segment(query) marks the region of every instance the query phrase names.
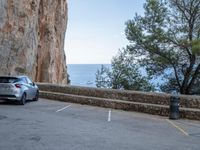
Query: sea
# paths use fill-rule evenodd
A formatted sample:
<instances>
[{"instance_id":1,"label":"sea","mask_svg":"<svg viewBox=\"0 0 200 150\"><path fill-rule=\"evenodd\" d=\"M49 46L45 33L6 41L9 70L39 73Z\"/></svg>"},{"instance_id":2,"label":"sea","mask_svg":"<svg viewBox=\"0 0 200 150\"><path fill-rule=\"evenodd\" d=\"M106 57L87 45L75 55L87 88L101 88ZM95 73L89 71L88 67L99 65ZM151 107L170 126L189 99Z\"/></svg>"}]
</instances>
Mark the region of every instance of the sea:
<instances>
[{"instance_id":1,"label":"sea","mask_svg":"<svg viewBox=\"0 0 200 150\"><path fill-rule=\"evenodd\" d=\"M96 75L95 75L98 69L100 69L102 65L107 66L105 67L111 68L111 64L68 64L68 70L67 70L70 77L68 78L72 81L71 82L70 84L76 86L92 87L96 87L95 78L96 80ZM150 84L151 83L156 86L156 90L159 91L160 91L157 86L157 84L164 83L165 81L160 76L159 78L150 80ZM146 71L144 69L140 69L141 73L145 76L146 75Z\"/></svg>"},{"instance_id":2,"label":"sea","mask_svg":"<svg viewBox=\"0 0 200 150\"><path fill-rule=\"evenodd\" d=\"M95 78L96 80L96 75L95 75L98 69L100 69L102 65L106 66L107 67L111 67L111 64L69 64L67 65L68 69L67 67L68 71L67 69L69 76L70 81L71 79L71 85L79 86L92 87L96 87Z\"/></svg>"}]
</instances>

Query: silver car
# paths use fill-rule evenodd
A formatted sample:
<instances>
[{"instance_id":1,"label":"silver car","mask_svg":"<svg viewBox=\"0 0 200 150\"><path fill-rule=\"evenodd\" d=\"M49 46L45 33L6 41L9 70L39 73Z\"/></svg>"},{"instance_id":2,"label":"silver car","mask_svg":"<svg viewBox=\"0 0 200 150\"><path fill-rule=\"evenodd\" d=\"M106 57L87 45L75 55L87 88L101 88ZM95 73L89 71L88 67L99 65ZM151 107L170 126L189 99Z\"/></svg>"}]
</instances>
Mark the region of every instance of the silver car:
<instances>
[{"instance_id":1,"label":"silver car","mask_svg":"<svg viewBox=\"0 0 200 150\"><path fill-rule=\"evenodd\" d=\"M24 105L26 102L26 100L33 100L37 101L39 97L39 90L36 84L30 80L27 76L0 76L0 99L4 100L13 101L17 101L19 104Z\"/></svg>"}]
</instances>

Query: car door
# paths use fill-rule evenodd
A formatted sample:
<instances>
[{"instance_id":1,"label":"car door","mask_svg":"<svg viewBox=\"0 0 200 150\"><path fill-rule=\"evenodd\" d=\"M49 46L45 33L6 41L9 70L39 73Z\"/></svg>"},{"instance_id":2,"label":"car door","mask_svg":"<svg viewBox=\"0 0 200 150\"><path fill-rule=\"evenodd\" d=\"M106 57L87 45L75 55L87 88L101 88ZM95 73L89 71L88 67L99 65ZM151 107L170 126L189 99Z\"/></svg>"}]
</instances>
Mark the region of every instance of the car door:
<instances>
[{"instance_id":1,"label":"car door","mask_svg":"<svg viewBox=\"0 0 200 150\"><path fill-rule=\"evenodd\" d=\"M28 79L27 81L26 77L22 77L21 79L23 83L24 88L24 92L26 92L26 99L30 99L31 98L30 93L31 95L30 85L28 83Z\"/></svg>"},{"instance_id":2,"label":"car door","mask_svg":"<svg viewBox=\"0 0 200 150\"><path fill-rule=\"evenodd\" d=\"M36 90L32 81L31 82L31 78L30 80L27 76L26 79L28 81L29 91L29 99L33 99L34 98L36 94Z\"/></svg>"}]
</instances>

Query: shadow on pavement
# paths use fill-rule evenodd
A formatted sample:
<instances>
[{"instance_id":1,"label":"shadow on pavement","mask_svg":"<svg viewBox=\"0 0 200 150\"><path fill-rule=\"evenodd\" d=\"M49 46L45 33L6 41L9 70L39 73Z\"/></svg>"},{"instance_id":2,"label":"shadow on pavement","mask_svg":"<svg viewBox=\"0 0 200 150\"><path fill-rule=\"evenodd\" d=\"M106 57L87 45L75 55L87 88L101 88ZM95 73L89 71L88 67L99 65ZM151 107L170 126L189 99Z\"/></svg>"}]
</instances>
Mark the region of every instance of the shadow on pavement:
<instances>
[{"instance_id":1,"label":"shadow on pavement","mask_svg":"<svg viewBox=\"0 0 200 150\"><path fill-rule=\"evenodd\" d=\"M10 101L4 100L0 100L0 105L19 105L20 107L20 104L16 101ZM34 102L36 101L28 100L27 99L26 103Z\"/></svg>"}]
</instances>

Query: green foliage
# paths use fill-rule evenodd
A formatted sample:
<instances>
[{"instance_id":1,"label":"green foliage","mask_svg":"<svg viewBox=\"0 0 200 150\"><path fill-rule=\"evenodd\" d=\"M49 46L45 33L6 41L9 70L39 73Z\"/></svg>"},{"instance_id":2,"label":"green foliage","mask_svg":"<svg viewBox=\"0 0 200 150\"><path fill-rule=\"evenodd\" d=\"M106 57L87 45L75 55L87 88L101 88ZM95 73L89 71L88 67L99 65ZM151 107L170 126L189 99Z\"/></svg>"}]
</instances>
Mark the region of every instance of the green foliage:
<instances>
[{"instance_id":1,"label":"green foliage","mask_svg":"<svg viewBox=\"0 0 200 150\"><path fill-rule=\"evenodd\" d=\"M71 83L70 76L67 72L67 84L70 84Z\"/></svg>"},{"instance_id":2,"label":"green foliage","mask_svg":"<svg viewBox=\"0 0 200 150\"><path fill-rule=\"evenodd\" d=\"M192 53L195 54L200 55L200 40L199 39L197 40L192 41Z\"/></svg>"},{"instance_id":3,"label":"green foliage","mask_svg":"<svg viewBox=\"0 0 200 150\"><path fill-rule=\"evenodd\" d=\"M149 83L147 78L141 75L137 65L134 63L136 62L134 58L124 49L125 50L119 51L119 54L113 58L111 66L111 69L107 68L104 66L102 66L100 70L97 71L96 76L96 86L102 88L108 88L119 89L130 90L149 91L153 91L154 89L154 87Z\"/></svg>"},{"instance_id":4,"label":"green foliage","mask_svg":"<svg viewBox=\"0 0 200 150\"><path fill-rule=\"evenodd\" d=\"M110 88L110 80L108 75L109 73L109 68L107 68L103 65L102 65L100 70L97 70L96 75L96 86L99 88Z\"/></svg>"},{"instance_id":5,"label":"green foliage","mask_svg":"<svg viewBox=\"0 0 200 150\"><path fill-rule=\"evenodd\" d=\"M146 67L149 77L157 77L163 74L167 82L161 86L162 91L167 92L171 92L175 91L184 94L191 94L200 93L200 88L200 87L197 87L199 81L200 67L200 60L198 55L200 51L200 5L199 0L147 0L143 7L145 11L144 16L135 15L134 19L130 20L126 22L126 28L125 32L127 38L130 42L126 49L135 57L140 58L136 61L142 66ZM199 92L193 92L198 90Z\"/></svg>"}]
</instances>

